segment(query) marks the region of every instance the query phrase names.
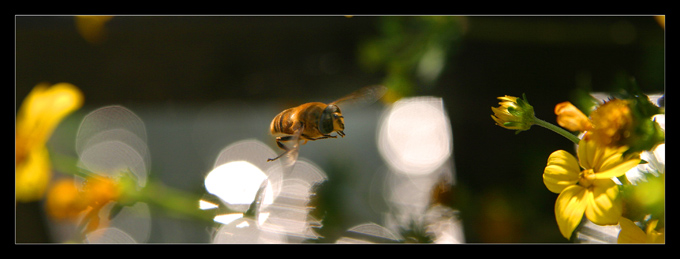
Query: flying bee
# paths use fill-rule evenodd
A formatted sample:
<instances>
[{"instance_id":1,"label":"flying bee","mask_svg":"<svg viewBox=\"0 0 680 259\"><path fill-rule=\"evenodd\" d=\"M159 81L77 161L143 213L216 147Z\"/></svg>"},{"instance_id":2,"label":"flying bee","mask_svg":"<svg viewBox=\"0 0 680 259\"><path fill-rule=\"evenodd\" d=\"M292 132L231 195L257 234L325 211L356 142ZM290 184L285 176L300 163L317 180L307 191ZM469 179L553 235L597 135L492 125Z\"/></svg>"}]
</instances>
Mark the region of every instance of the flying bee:
<instances>
[{"instance_id":1,"label":"flying bee","mask_svg":"<svg viewBox=\"0 0 680 259\"><path fill-rule=\"evenodd\" d=\"M345 105L351 103L363 103L365 104L373 102L380 98L386 92L387 88L381 85L365 87L354 92L329 104L318 102L312 102L303 104L299 106L287 109L278 114L272 121L270 127L271 134L276 136L276 142L278 147L285 151L275 158L270 158L266 161L275 161L288 153L291 158L290 162L294 162L296 158L300 140L305 141L301 144L305 144L310 140L315 140L340 137L345 137L344 128L345 130L344 118L338 105ZM286 146L283 142L292 143L291 147ZM330 135L335 132L338 135Z\"/></svg>"}]
</instances>

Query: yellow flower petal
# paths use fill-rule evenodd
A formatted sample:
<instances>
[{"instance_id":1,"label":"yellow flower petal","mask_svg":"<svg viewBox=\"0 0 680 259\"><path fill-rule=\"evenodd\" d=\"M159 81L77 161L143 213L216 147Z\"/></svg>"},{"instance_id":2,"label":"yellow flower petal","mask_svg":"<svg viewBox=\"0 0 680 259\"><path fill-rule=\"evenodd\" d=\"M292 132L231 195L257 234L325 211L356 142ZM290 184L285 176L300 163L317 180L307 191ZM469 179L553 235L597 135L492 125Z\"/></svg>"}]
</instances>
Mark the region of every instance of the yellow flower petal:
<instances>
[{"instance_id":1,"label":"yellow flower petal","mask_svg":"<svg viewBox=\"0 0 680 259\"><path fill-rule=\"evenodd\" d=\"M658 22L661 27L665 29L665 15L659 15L654 17L657 22Z\"/></svg>"},{"instance_id":2,"label":"yellow flower petal","mask_svg":"<svg viewBox=\"0 0 680 259\"><path fill-rule=\"evenodd\" d=\"M50 171L49 157L45 145L54 130L62 119L82 105L83 97L80 91L73 85L66 83L61 83L50 87L46 84L39 84L26 97L18 111L16 118L15 153L15 171L16 201L29 201L41 198L49 181L51 175Z\"/></svg>"},{"instance_id":3,"label":"yellow flower petal","mask_svg":"<svg viewBox=\"0 0 680 259\"><path fill-rule=\"evenodd\" d=\"M564 189L559 195L555 204L555 216L561 233L565 238L569 239L576 227L580 224L588 203L586 198L587 190L579 185L573 185Z\"/></svg>"},{"instance_id":4,"label":"yellow flower petal","mask_svg":"<svg viewBox=\"0 0 680 259\"><path fill-rule=\"evenodd\" d=\"M48 88L48 84L39 84L31 91L22 104L17 114L16 129L16 133L17 145L23 145L23 148L30 149L34 147L44 145L58 124L64 117L82 106L83 100L82 93L73 85L66 83L60 83Z\"/></svg>"},{"instance_id":5,"label":"yellow flower petal","mask_svg":"<svg viewBox=\"0 0 680 259\"><path fill-rule=\"evenodd\" d=\"M646 232L647 236L646 241L648 243L665 243L665 239L664 228L659 229L659 231L656 230L657 224L658 224L658 220L649 221Z\"/></svg>"},{"instance_id":6,"label":"yellow flower petal","mask_svg":"<svg viewBox=\"0 0 680 259\"><path fill-rule=\"evenodd\" d=\"M517 97L505 95L506 96L501 97L497 97L497 99L501 100L501 101L513 103L517 103Z\"/></svg>"},{"instance_id":7,"label":"yellow flower petal","mask_svg":"<svg viewBox=\"0 0 680 259\"><path fill-rule=\"evenodd\" d=\"M622 213L622 203L618 196L619 188L611 179L605 179L603 180L596 180L594 181L592 190L587 197L588 201L588 205L585 212L586 217L595 224L602 225L612 225L617 223Z\"/></svg>"},{"instance_id":8,"label":"yellow flower petal","mask_svg":"<svg viewBox=\"0 0 680 259\"><path fill-rule=\"evenodd\" d=\"M630 243L637 244L646 243L647 236L643 230L636 225L630 220L623 217L619 219L619 222L621 229L619 233L617 243Z\"/></svg>"},{"instance_id":9,"label":"yellow flower petal","mask_svg":"<svg viewBox=\"0 0 680 259\"><path fill-rule=\"evenodd\" d=\"M598 144L594 141L589 141L585 138L580 140L577 149L577 156L579 160L581 167L588 169L594 169L594 164L599 161L598 152Z\"/></svg>"},{"instance_id":10,"label":"yellow flower petal","mask_svg":"<svg viewBox=\"0 0 680 259\"><path fill-rule=\"evenodd\" d=\"M555 213L558 225L562 234L568 239L580 222L584 214L591 221L596 224L603 225L616 224L622 213L622 202L619 196L619 188L612 179L622 175L638 164L640 160L638 155L623 157L626 148L611 148L602 146L597 142L585 138L580 141L577 152L578 161L566 151L555 151L550 157L543 176L546 187L553 192L561 191L555 205ZM580 171L579 163L584 170Z\"/></svg>"},{"instance_id":11,"label":"yellow flower petal","mask_svg":"<svg viewBox=\"0 0 680 259\"><path fill-rule=\"evenodd\" d=\"M624 175L625 173L639 164L641 160L638 158L636 159L630 159L618 164L614 167L613 168L609 168L607 171L599 172L595 174L596 179L610 179L614 177L618 177Z\"/></svg>"},{"instance_id":12,"label":"yellow flower petal","mask_svg":"<svg viewBox=\"0 0 680 259\"><path fill-rule=\"evenodd\" d=\"M619 148L605 147L600 147L600 151L601 155L600 159L601 161L594 170L601 172L609 170L616 167L625 162L630 162L631 160L635 160L635 165L640 162L639 155L635 154L634 156L624 157L623 154L629 147L623 146ZM626 171L630 169L629 167Z\"/></svg>"},{"instance_id":13,"label":"yellow flower petal","mask_svg":"<svg viewBox=\"0 0 680 259\"><path fill-rule=\"evenodd\" d=\"M75 19L76 27L81 35L84 39L91 43L101 43L106 37L106 31L105 24L114 16L76 16Z\"/></svg>"},{"instance_id":14,"label":"yellow flower petal","mask_svg":"<svg viewBox=\"0 0 680 259\"><path fill-rule=\"evenodd\" d=\"M581 132L589 130L593 127L589 119L579 109L569 102L563 102L555 106L555 113L557 116L557 121L560 126L565 128L571 131L577 131Z\"/></svg>"},{"instance_id":15,"label":"yellow flower petal","mask_svg":"<svg viewBox=\"0 0 680 259\"><path fill-rule=\"evenodd\" d=\"M630 106L629 107L630 102L627 100L613 99L600 106L590 114L593 128L589 133L592 139L604 146L620 146L627 141L624 141L631 136L633 128L634 120Z\"/></svg>"},{"instance_id":16,"label":"yellow flower petal","mask_svg":"<svg viewBox=\"0 0 680 259\"><path fill-rule=\"evenodd\" d=\"M534 123L534 113L533 108L526 100L506 95L503 97L497 97L497 99L501 100L498 107L491 107L493 114L491 116L498 126L508 129L521 131L528 130Z\"/></svg>"},{"instance_id":17,"label":"yellow flower petal","mask_svg":"<svg viewBox=\"0 0 680 259\"><path fill-rule=\"evenodd\" d=\"M580 170L578 162L574 156L563 150L559 150L554 152L549 156L547 165L544 171L543 178L544 183L551 192L559 193L567 187L576 184L579 179L579 172Z\"/></svg>"},{"instance_id":18,"label":"yellow flower petal","mask_svg":"<svg viewBox=\"0 0 680 259\"><path fill-rule=\"evenodd\" d=\"M43 195L51 178L50 163L47 149L43 147L33 149L23 158L23 162L16 165L15 184L15 200L21 202L27 202L40 199Z\"/></svg>"},{"instance_id":19,"label":"yellow flower petal","mask_svg":"<svg viewBox=\"0 0 680 259\"><path fill-rule=\"evenodd\" d=\"M627 147L614 148L600 145L598 142L584 138L579 143L577 153L580 165L584 168L591 169L596 172L598 179L602 179L620 176L630 169L638 164L640 160L638 155L636 154L632 156L624 157L623 154L626 151ZM604 175L598 175L604 173L609 171L606 176Z\"/></svg>"},{"instance_id":20,"label":"yellow flower petal","mask_svg":"<svg viewBox=\"0 0 680 259\"><path fill-rule=\"evenodd\" d=\"M72 179L63 179L56 182L50 189L46 197L45 207L47 212L53 219L60 220L69 220L76 221L81 213L87 208L87 204L84 202L83 198Z\"/></svg>"}]
</instances>

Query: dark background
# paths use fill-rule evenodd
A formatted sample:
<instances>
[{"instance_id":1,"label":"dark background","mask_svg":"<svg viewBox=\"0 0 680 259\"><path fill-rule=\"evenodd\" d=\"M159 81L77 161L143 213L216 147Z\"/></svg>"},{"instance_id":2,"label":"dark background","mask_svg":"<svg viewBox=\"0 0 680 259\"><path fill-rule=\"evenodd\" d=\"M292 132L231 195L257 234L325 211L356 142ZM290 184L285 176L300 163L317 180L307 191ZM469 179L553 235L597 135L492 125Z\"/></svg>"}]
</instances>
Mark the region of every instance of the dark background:
<instances>
[{"instance_id":1,"label":"dark background","mask_svg":"<svg viewBox=\"0 0 680 259\"><path fill-rule=\"evenodd\" d=\"M54 142L68 142L83 115L98 107L118 103L139 112L147 124L150 148L155 167L172 168L173 153L158 150L166 140L153 137L155 130L170 132L174 127L181 132L181 120L192 116L192 111L216 104L227 113L248 110L248 115L259 117L253 125L264 125L264 130L255 133L245 126L233 129L239 138L253 137L269 143L265 130L270 119L283 108L308 101L329 101L366 85L381 83L386 75L381 71L367 71L360 66L358 48L363 41L380 36L378 28L382 18L377 16L236 17L232 16L130 16L116 17L106 24L107 39L99 44L90 44L77 33L72 16L16 16L16 108L38 82L69 82L79 87L85 95L85 106L66 121L54 135L65 138ZM549 154L558 149L572 150L571 142L538 126L517 135L493 124L490 107L497 105L496 97L506 95L520 96L525 93L540 118L554 123L554 104L573 99L576 89L610 91L621 76L633 76L642 90L649 93L664 91L665 67L665 31L651 16L472 16L465 19L463 36L454 43L444 69L437 81L430 87L415 87L413 94L443 97L453 129L456 184L450 206L460 210L467 242L565 242L559 232L552 213L556 196L544 187L541 176ZM16 242L50 242L40 203L16 204ZM188 179L182 176L168 176L164 180L169 186L200 192L202 178ZM207 242L201 234L189 234L187 239L169 240L175 242ZM333 183L332 169L326 168L331 187ZM246 123L233 118L227 120L232 123ZM341 228L349 227L356 222L346 222ZM150 242L165 242L155 238L153 233Z\"/></svg>"}]
</instances>

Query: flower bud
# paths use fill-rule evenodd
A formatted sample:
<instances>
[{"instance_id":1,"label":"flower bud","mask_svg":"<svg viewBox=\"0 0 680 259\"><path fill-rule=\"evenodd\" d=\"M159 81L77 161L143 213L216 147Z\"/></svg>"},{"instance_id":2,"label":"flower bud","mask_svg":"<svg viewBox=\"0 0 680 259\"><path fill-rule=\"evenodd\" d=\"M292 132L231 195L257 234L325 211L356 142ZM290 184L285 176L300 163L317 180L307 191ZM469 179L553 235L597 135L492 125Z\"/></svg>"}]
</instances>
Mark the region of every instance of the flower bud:
<instances>
[{"instance_id":1,"label":"flower bud","mask_svg":"<svg viewBox=\"0 0 680 259\"><path fill-rule=\"evenodd\" d=\"M562 127L570 131L575 131L582 132L590 130L593 127L588 117L570 102L563 102L555 105L555 113L557 116L557 123Z\"/></svg>"},{"instance_id":2,"label":"flower bud","mask_svg":"<svg viewBox=\"0 0 680 259\"><path fill-rule=\"evenodd\" d=\"M499 102L500 107L491 107L491 108L495 115L490 115L497 125L507 129L517 130L517 133L527 130L534 124L534 108L526 101L526 97L520 98L509 96L497 97L502 102Z\"/></svg>"}]
</instances>

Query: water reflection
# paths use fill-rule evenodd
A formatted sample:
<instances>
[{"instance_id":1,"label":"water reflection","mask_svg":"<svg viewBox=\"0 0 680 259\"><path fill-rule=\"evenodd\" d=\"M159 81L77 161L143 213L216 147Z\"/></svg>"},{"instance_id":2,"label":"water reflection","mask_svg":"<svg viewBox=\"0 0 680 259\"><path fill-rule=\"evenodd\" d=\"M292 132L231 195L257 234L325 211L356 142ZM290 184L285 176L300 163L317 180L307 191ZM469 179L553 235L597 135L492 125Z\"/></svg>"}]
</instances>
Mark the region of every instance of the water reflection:
<instances>
[{"instance_id":1,"label":"water reflection","mask_svg":"<svg viewBox=\"0 0 680 259\"><path fill-rule=\"evenodd\" d=\"M202 201L202 208L214 209L223 206L228 208L217 213L214 220L222 225L214 232L213 243L281 243L302 242L308 239L315 239L320 236L313 229L321 226L320 221L311 217L308 213L314 208L310 206L310 200L315 194L316 187L327 179L326 175L316 166L306 161L297 161L294 168L283 173L284 169L280 162L267 162L267 158L276 156L275 152L258 140L243 140L230 145L222 150L216 160L214 169L205 177L206 192L219 198L217 202L208 197Z\"/></svg>"}]
</instances>

